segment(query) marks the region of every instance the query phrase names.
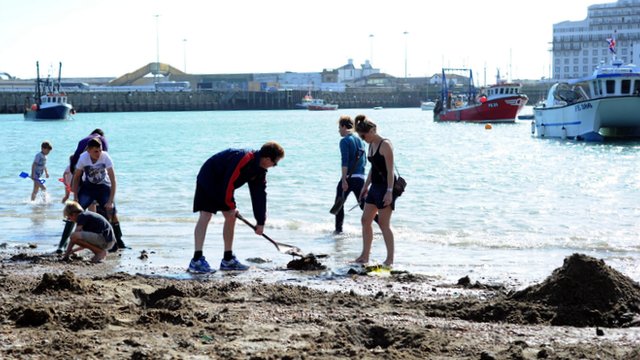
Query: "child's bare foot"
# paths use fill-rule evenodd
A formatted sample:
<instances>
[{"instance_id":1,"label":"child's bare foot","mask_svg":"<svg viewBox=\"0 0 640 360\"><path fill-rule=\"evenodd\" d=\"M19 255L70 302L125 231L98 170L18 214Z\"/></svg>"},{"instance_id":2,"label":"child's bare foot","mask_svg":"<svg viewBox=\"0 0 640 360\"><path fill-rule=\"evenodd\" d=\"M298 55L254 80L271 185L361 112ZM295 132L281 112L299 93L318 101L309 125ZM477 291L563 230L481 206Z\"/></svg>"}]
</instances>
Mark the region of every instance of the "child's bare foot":
<instances>
[{"instance_id":1,"label":"child's bare foot","mask_svg":"<svg viewBox=\"0 0 640 360\"><path fill-rule=\"evenodd\" d=\"M99 263L107 256L107 252L104 250L102 250L102 251L96 254L95 255L91 260L92 263Z\"/></svg>"}]
</instances>

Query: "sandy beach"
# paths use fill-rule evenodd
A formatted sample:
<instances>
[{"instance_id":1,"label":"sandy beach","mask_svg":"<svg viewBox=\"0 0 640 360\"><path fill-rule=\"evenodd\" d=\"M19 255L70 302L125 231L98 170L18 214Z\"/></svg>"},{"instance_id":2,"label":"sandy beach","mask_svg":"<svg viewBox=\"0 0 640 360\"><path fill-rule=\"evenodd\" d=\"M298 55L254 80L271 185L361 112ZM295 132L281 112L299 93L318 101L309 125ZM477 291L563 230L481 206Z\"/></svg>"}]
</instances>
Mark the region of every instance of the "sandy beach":
<instances>
[{"instance_id":1,"label":"sandy beach","mask_svg":"<svg viewBox=\"0 0 640 360\"><path fill-rule=\"evenodd\" d=\"M0 274L1 322L0 359L96 358L165 359L218 358L241 359L334 359L338 358L435 359L640 359L640 286L601 261L584 255L572 255L543 282L520 291L481 283L465 277L456 284L441 284L426 276L397 271L385 276L370 276L356 270L343 278L327 280L327 291L297 284L271 283L266 279L237 281L232 273L221 278L204 276L186 280L165 277L105 272L109 264L88 264L88 257L61 263L56 255L38 253L36 249L2 249Z\"/></svg>"}]
</instances>

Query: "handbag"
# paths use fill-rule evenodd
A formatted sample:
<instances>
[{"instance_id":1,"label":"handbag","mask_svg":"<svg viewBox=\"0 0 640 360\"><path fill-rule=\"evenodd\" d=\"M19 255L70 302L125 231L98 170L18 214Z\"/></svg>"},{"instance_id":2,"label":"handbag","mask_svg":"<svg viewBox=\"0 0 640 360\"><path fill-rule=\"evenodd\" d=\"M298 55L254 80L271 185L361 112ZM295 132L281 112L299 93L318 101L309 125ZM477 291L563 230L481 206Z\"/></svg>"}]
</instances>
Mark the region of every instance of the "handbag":
<instances>
[{"instance_id":1,"label":"handbag","mask_svg":"<svg viewBox=\"0 0 640 360\"><path fill-rule=\"evenodd\" d=\"M398 197L402 195L402 194L405 190L407 184L405 179L401 176L400 176L398 171L398 175L394 180L393 191L392 193L394 197ZM396 170L397 172L397 167Z\"/></svg>"}]
</instances>

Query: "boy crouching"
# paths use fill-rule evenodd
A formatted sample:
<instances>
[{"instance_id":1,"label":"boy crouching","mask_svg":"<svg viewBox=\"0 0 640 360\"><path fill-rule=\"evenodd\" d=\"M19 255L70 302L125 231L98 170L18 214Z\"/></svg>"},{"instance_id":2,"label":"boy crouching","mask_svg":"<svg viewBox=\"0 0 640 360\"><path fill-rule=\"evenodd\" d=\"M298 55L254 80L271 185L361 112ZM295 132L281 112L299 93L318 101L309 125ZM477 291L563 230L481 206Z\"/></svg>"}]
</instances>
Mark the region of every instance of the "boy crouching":
<instances>
[{"instance_id":1,"label":"boy crouching","mask_svg":"<svg viewBox=\"0 0 640 360\"><path fill-rule=\"evenodd\" d=\"M110 222L100 214L88 211L84 211L78 202L72 201L67 201L63 211L65 217L77 224L75 231L71 234L69 244L64 255L63 260L67 260L72 253L86 248L92 251L94 255L90 262L96 263L101 262L107 255L107 250L113 247L115 240L114 232ZM77 245L77 248L73 248Z\"/></svg>"}]
</instances>

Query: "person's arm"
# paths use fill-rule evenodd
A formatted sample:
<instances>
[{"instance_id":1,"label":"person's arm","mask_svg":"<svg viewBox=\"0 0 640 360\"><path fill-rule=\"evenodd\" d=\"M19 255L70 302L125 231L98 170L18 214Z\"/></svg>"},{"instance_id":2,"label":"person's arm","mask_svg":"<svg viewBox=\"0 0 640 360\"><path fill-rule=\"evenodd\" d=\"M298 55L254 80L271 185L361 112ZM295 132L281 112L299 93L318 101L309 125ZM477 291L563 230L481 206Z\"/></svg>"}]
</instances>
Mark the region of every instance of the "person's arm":
<instances>
[{"instance_id":1,"label":"person's arm","mask_svg":"<svg viewBox=\"0 0 640 360\"><path fill-rule=\"evenodd\" d=\"M39 180L37 178L36 180L35 174L35 170L37 165L35 159L34 162L32 164L31 173L30 177L35 181Z\"/></svg>"},{"instance_id":2,"label":"person's arm","mask_svg":"<svg viewBox=\"0 0 640 360\"><path fill-rule=\"evenodd\" d=\"M266 221L267 198L266 189L266 174L258 176L254 179L248 182L251 198L254 215L258 226L263 227ZM255 232L259 235L262 234L257 231Z\"/></svg>"},{"instance_id":3,"label":"person's arm","mask_svg":"<svg viewBox=\"0 0 640 360\"><path fill-rule=\"evenodd\" d=\"M111 187L110 196L108 201L105 205L106 210L112 210L116 192L117 184L115 173L115 171L113 167L109 167L108 169L107 167L107 173L109 177L111 183Z\"/></svg>"},{"instance_id":4,"label":"person's arm","mask_svg":"<svg viewBox=\"0 0 640 360\"><path fill-rule=\"evenodd\" d=\"M384 205L387 206L391 204L393 200L394 173L394 161L393 148L390 142L388 140L382 142L380 152L384 156L387 173L387 186L386 192L384 198Z\"/></svg>"},{"instance_id":5,"label":"person's arm","mask_svg":"<svg viewBox=\"0 0 640 360\"><path fill-rule=\"evenodd\" d=\"M74 195L74 200L78 201L78 188L81 177L83 173L83 169L76 169L72 180L72 191Z\"/></svg>"}]
</instances>

